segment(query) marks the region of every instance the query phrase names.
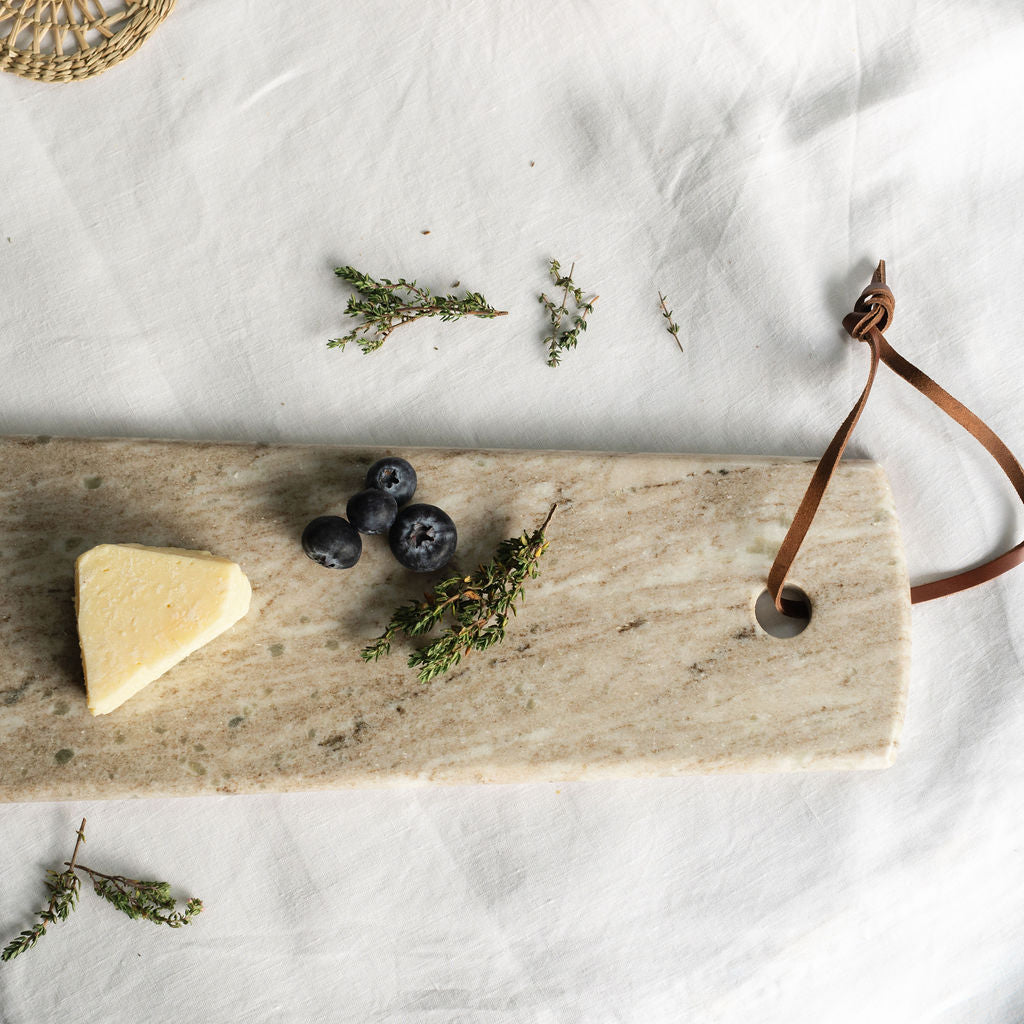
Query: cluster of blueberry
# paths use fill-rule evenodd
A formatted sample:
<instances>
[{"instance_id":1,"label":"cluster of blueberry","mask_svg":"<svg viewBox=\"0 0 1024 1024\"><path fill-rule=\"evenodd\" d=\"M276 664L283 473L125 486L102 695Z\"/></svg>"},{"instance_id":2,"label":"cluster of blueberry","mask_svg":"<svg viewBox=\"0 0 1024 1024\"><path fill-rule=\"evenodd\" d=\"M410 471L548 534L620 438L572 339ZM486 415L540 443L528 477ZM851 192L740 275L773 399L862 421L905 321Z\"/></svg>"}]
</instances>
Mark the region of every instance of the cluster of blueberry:
<instances>
[{"instance_id":1,"label":"cluster of blueberry","mask_svg":"<svg viewBox=\"0 0 1024 1024\"><path fill-rule=\"evenodd\" d=\"M362 550L361 533L377 536L387 532L391 551L402 566L415 572L432 572L444 567L454 555L457 539L455 524L449 515L438 507L427 504L408 504L416 489L417 477L412 465L402 458L389 457L377 461L368 470L364 489L350 498L346 508L347 520L339 516L320 516L310 522L302 533L302 547L307 556L327 568L350 568L359 560Z\"/></svg>"}]
</instances>

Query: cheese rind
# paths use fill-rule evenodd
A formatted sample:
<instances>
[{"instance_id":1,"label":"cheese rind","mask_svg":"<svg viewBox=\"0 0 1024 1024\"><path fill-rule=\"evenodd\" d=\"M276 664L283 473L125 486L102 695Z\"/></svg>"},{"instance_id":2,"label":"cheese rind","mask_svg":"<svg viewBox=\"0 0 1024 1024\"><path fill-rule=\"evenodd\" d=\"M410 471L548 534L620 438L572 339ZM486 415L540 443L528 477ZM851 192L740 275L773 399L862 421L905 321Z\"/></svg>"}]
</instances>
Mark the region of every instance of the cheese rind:
<instances>
[{"instance_id":1,"label":"cheese rind","mask_svg":"<svg viewBox=\"0 0 1024 1024\"><path fill-rule=\"evenodd\" d=\"M190 654L228 629L247 613L251 599L251 584L236 563L208 552L127 544L102 544L82 554L76 561L75 603L89 708L93 715L108 714Z\"/></svg>"}]
</instances>

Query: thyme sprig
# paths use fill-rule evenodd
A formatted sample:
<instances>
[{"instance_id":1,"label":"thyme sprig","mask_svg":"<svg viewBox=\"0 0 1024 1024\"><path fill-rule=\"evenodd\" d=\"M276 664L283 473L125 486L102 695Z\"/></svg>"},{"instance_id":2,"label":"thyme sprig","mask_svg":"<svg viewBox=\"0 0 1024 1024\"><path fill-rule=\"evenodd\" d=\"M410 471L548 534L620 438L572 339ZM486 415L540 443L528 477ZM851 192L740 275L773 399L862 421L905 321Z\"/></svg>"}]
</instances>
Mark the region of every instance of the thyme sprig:
<instances>
[{"instance_id":1,"label":"thyme sprig","mask_svg":"<svg viewBox=\"0 0 1024 1024\"><path fill-rule=\"evenodd\" d=\"M549 272L555 287L563 290L558 304L544 293L539 296L539 301L547 310L551 325L551 333L543 339L548 348L547 364L553 368L559 365L563 352L576 347L580 334L588 329L586 319L599 297L595 295L589 300L584 299L582 290L572 280L575 267L573 262L568 275L563 275L559 261L553 258L549 265ZM571 295L575 309L571 316L567 303ZM570 327L562 327L567 317Z\"/></svg>"},{"instance_id":2,"label":"thyme sprig","mask_svg":"<svg viewBox=\"0 0 1024 1024\"><path fill-rule=\"evenodd\" d=\"M84 841L85 818L77 832L77 838L73 853L65 871L59 872L48 870L46 884L50 897L47 907L37 912L38 921L29 929L24 930L0 952L0 960L8 961L34 946L39 939L46 933L47 926L66 920L72 910L76 908L80 890L80 880L75 873L75 864L80 846Z\"/></svg>"},{"instance_id":3,"label":"thyme sprig","mask_svg":"<svg viewBox=\"0 0 1024 1024\"><path fill-rule=\"evenodd\" d=\"M329 340L328 347L344 349L349 342L356 342L365 355L381 347L395 329L425 317L438 317L446 323L468 315L489 319L507 315L507 311L494 309L478 292L467 292L461 297L451 294L435 295L414 281L377 279L350 266L335 268L335 274L357 290L358 296L350 296L345 309L345 314L364 321L343 337Z\"/></svg>"},{"instance_id":4,"label":"thyme sprig","mask_svg":"<svg viewBox=\"0 0 1024 1024\"><path fill-rule=\"evenodd\" d=\"M65 863L66 870L59 872L48 870L46 886L51 895L48 905L37 913L39 920L29 929L24 930L0 952L0 960L9 961L34 946L40 937L46 933L47 926L65 920L77 905L81 883L77 872L84 872L93 883L94 891L132 919L141 918L176 928L186 924L203 909L202 900L189 898L184 911L178 911L167 882L132 879L118 875L109 875L77 863L79 849L85 841L86 819L82 819L71 860Z\"/></svg>"},{"instance_id":5,"label":"thyme sprig","mask_svg":"<svg viewBox=\"0 0 1024 1024\"><path fill-rule=\"evenodd\" d=\"M516 614L515 604L523 597L526 582L539 574L538 561L549 545L544 533L557 507L552 505L543 523L534 531L500 542L490 562L481 565L470 574L452 576L440 581L422 601L412 601L396 608L383 634L360 652L364 661L375 661L391 652L391 643L400 632L410 638L423 637L448 616L453 623L425 646L411 652L408 665L418 669L419 682L425 684L456 666L464 655L474 650L485 650L504 639L509 617Z\"/></svg>"},{"instance_id":6,"label":"thyme sprig","mask_svg":"<svg viewBox=\"0 0 1024 1024\"><path fill-rule=\"evenodd\" d=\"M131 879L123 876L110 876L83 866L78 869L88 874L94 885L94 891L132 919L142 918L157 924L165 924L176 929L187 923L203 909L202 901L196 898L188 898L185 911L176 911L176 903L170 892L170 884L166 882Z\"/></svg>"},{"instance_id":7,"label":"thyme sprig","mask_svg":"<svg viewBox=\"0 0 1024 1024\"><path fill-rule=\"evenodd\" d=\"M667 322L666 330L673 336L680 351L684 351L678 336L679 326L672 320L673 312L667 308L666 299L659 291L659 298L661 307L662 315Z\"/></svg>"}]
</instances>

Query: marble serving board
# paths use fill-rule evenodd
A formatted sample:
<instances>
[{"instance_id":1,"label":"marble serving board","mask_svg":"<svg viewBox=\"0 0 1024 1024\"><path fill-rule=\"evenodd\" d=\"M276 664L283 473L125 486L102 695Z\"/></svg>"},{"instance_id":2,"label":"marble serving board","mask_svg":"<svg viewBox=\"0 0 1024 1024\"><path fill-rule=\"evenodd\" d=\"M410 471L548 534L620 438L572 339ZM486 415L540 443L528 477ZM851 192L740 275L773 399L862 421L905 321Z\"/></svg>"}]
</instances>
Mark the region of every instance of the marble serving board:
<instances>
[{"instance_id":1,"label":"marble serving board","mask_svg":"<svg viewBox=\"0 0 1024 1024\"><path fill-rule=\"evenodd\" d=\"M768 636L754 617L767 572L814 467L809 460L702 456L388 449L36 437L0 439L0 800L23 801L316 789L371 785L585 779L705 772L879 768L892 762L903 720L909 672L909 591L898 526L884 473L872 462L843 462L790 576L812 601L811 623L798 637ZM488 559L500 540L537 526L554 502L547 553L503 645L469 656L449 674L423 686L406 663L408 644L377 664L363 663L358 651L382 630L396 604L422 596L430 580L400 568L382 538L366 538L361 562L348 571L322 569L303 555L298 537L309 518L343 511L371 462L387 453L407 457L420 474L417 499L445 507L459 526L458 565L467 570ZM108 716L87 712L73 608L74 559L101 541L210 550L239 562L255 589L249 616Z\"/></svg>"}]
</instances>

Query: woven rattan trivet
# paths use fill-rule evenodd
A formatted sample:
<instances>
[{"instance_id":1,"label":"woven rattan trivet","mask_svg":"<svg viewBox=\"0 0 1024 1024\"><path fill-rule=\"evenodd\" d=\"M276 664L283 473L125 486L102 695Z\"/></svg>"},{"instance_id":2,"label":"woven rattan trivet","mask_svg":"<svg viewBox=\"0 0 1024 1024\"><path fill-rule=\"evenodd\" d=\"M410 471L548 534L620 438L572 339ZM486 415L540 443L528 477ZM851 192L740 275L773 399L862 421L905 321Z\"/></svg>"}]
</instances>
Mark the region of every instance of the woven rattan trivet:
<instances>
[{"instance_id":1,"label":"woven rattan trivet","mask_svg":"<svg viewBox=\"0 0 1024 1024\"><path fill-rule=\"evenodd\" d=\"M172 10L176 0L115 0L105 5L99 0L0 0L0 69L36 80L62 82L87 78L100 73L134 53Z\"/></svg>"}]
</instances>

